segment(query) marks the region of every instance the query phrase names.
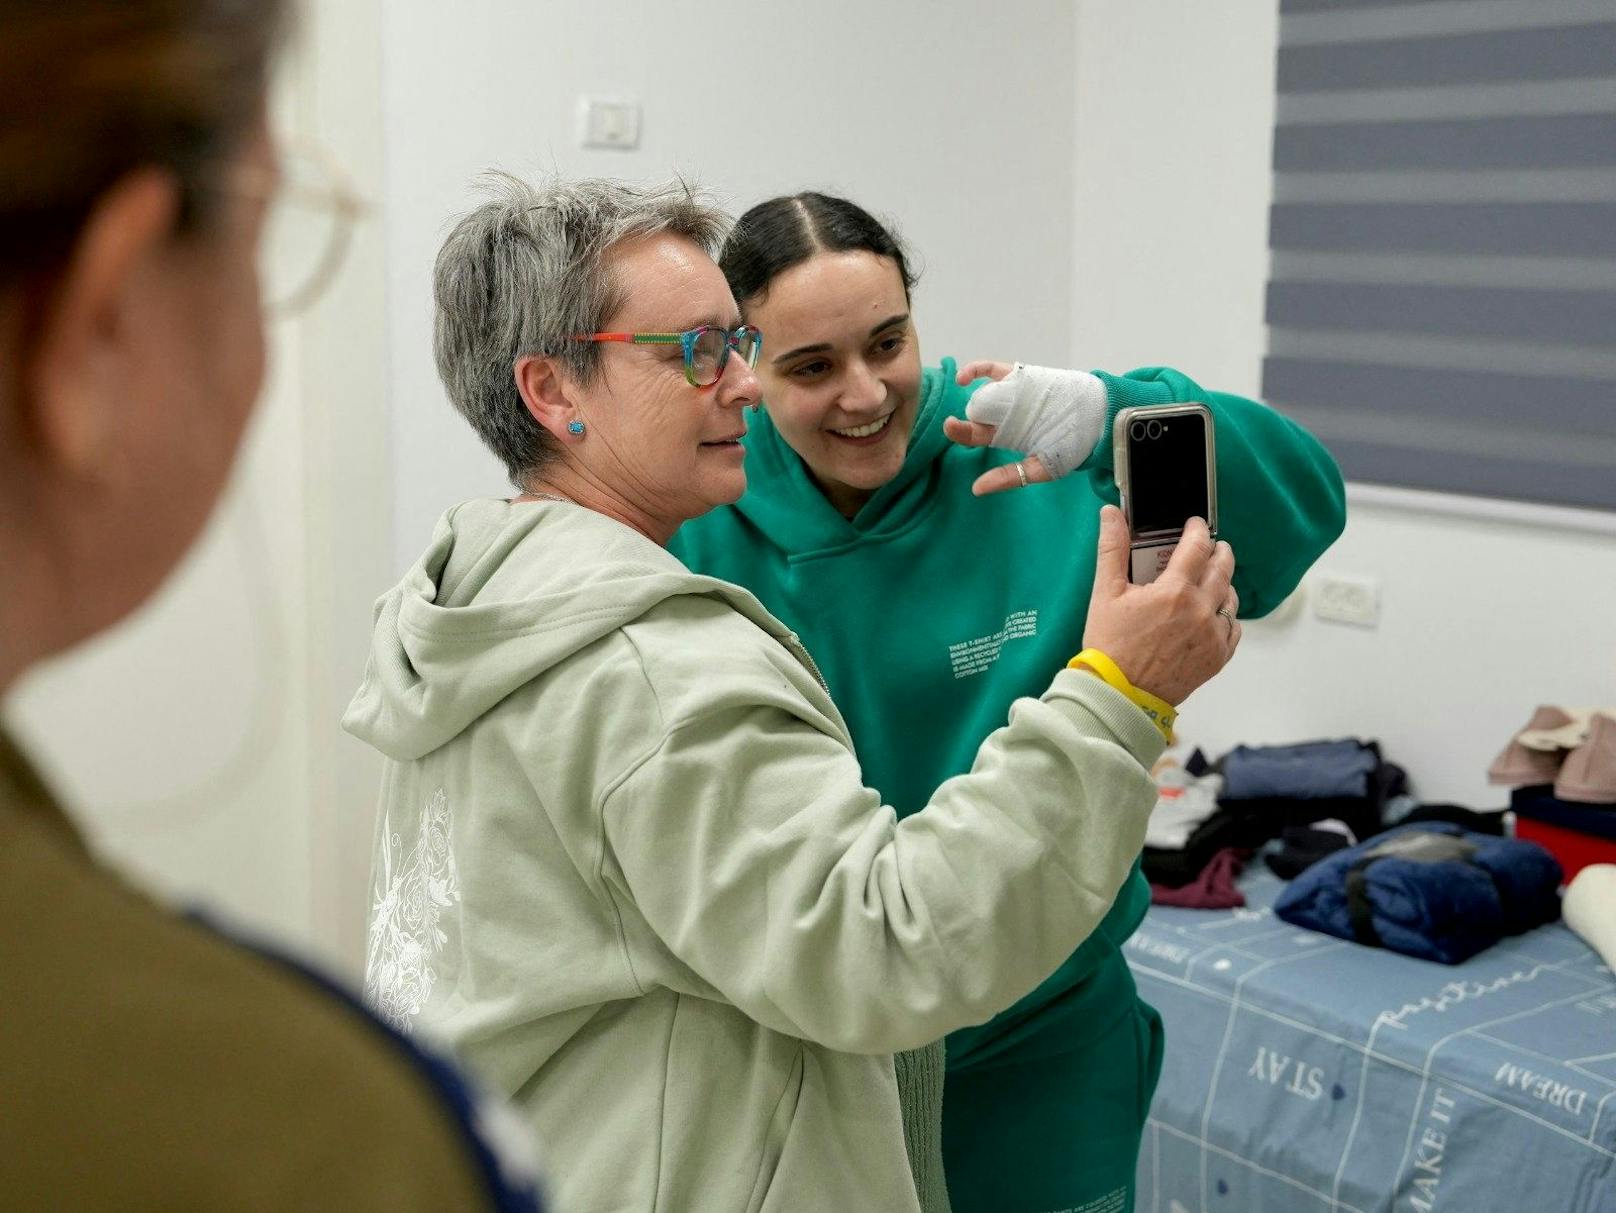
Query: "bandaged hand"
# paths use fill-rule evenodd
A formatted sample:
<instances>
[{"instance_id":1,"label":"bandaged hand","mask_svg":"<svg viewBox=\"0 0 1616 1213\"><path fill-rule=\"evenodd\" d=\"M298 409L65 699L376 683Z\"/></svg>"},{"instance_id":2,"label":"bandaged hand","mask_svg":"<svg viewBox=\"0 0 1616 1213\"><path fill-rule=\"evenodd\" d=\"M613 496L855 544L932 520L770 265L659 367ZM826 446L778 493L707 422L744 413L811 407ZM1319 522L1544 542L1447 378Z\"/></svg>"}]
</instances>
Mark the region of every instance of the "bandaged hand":
<instances>
[{"instance_id":1,"label":"bandaged hand","mask_svg":"<svg viewBox=\"0 0 1616 1213\"><path fill-rule=\"evenodd\" d=\"M1103 382L1088 372L1025 365L981 362L969 364L958 373L962 384L985 375L995 380L978 389L967 404L966 420L949 419L944 428L949 438L964 445L987 446L1024 452L1030 457L1022 463L998 467L980 477L973 488L978 495L1063 477L1085 463L1102 436L1109 399Z\"/></svg>"}]
</instances>

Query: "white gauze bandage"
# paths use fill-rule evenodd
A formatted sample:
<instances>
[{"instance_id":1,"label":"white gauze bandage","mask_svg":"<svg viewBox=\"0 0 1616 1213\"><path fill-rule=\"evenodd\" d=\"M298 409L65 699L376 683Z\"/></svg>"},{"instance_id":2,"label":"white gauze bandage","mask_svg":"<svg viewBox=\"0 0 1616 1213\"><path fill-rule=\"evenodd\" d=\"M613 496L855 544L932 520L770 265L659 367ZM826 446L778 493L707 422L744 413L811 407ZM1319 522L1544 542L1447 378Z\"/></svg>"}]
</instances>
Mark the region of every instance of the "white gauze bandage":
<instances>
[{"instance_id":1,"label":"white gauze bandage","mask_svg":"<svg viewBox=\"0 0 1616 1213\"><path fill-rule=\"evenodd\" d=\"M987 383L977 390L967 403L967 419L997 427L991 446L1037 456L1055 479L1063 477L1085 463L1101 438L1108 406L1108 394L1102 380L1088 372L1017 364L1003 380Z\"/></svg>"}]
</instances>

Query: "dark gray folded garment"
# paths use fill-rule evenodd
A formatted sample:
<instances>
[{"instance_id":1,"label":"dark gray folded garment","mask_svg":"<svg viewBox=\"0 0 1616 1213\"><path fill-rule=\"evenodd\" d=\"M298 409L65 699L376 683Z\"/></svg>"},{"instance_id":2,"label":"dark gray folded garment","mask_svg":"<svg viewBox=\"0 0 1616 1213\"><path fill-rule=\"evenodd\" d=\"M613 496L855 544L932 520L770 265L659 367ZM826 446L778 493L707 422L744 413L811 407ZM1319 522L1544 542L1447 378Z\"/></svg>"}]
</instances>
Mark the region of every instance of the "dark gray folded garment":
<instances>
[{"instance_id":1,"label":"dark gray folded garment","mask_svg":"<svg viewBox=\"0 0 1616 1213\"><path fill-rule=\"evenodd\" d=\"M1303 799L1367 796L1371 780L1381 761L1377 749L1355 739L1319 741L1294 745L1258 747L1238 746L1222 759L1221 768L1225 781L1223 800L1270 798Z\"/></svg>"}]
</instances>

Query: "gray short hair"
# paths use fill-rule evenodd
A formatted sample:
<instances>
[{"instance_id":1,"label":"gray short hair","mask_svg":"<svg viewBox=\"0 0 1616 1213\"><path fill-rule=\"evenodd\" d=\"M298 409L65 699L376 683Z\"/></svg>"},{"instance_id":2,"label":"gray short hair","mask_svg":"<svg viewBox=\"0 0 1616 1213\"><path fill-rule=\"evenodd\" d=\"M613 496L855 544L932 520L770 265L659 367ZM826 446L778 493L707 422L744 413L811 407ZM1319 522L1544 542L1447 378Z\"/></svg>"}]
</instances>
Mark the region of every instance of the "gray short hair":
<instances>
[{"instance_id":1,"label":"gray short hair","mask_svg":"<svg viewBox=\"0 0 1616 1213\"><path fill-rule=\"evenodd\" d=\"M571 335L599 331L623 303L619 286L602 266L609 251L622 241L667 232L690 239L715 257L729 226L728 216L682 180L644 188L604 179L548 182L537 187L505 173L489 172L480 181L491 198L459 220L437 256L434 273L435 324L434 349L438 370L451 401L503 463L515 484L558 454L558 446L529 414L515 386L513 364L524 354L554 355L579 382L591 383L600 370L600 346L566 339Z\"/></svg>"}]
</instances>

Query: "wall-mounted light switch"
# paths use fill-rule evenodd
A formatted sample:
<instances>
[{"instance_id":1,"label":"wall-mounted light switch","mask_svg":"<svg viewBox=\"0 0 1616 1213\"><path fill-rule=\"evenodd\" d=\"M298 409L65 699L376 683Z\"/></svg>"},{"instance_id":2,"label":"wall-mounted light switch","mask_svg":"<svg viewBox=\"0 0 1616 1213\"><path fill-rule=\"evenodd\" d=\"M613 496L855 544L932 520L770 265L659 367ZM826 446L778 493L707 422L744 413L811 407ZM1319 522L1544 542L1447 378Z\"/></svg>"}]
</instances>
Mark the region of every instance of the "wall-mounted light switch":
<instances>
[{"instance_id":1,"label":"wall-mounted light switch","mask_svg":"<svg viewBox=\"0 0 1616 1213\"><path fill-rule=\"evenodd\" d=\"M590 97L580 98L579 110L580 146L587 148L600 148L629 150L639 147L641 114L640 103L631 100Z\"/></svg>"}]
</instances>

